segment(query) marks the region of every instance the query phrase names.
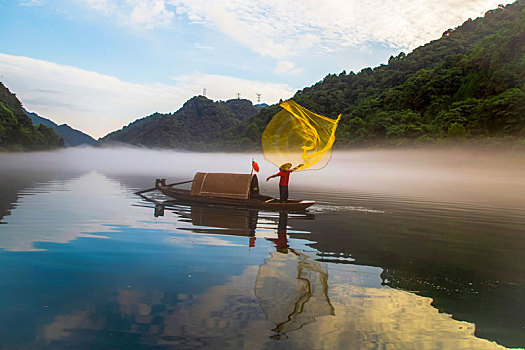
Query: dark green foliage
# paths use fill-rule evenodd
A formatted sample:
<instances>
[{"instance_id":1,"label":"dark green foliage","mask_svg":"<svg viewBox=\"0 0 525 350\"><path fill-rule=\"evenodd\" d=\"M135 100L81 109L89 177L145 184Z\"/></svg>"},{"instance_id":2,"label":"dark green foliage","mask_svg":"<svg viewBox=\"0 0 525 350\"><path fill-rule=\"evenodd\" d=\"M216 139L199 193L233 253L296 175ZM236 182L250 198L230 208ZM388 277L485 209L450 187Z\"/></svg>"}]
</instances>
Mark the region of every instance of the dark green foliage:
<instances>
[{"instance_id":1,"label":"dark green foliage","mask_svg":"<svg viewBox=\"0 0 525 350\"><path fill-rule=\"evenodd\" d=\"M219 149L233 149L240 150L252 145L252 140L256 139L261 128L257 125L249 123L243 128L237 129L244 121L248 121L259 111L258 107L253 106L250 101L241 99L231 100L224 102L214 102L202 96L196 96L185 103L183 107L173 114L164 114L156 113L152 115L138 120L119 130L107 135L99 141L100 144L123 143L153 147L165 147L201 151L211 151Z\"/></svg>"},{"instance_id":2,"label":"dark green foliage","mask_svg":"<svg viewBox=\"0 0 525 350\"><path fill-rule=\"evenodd\" d=\"M64 146L64 141L50 128L44 125L34 126L31 120L23 111L20 101L0 82L0 151L18 151L31 150L31 151L52 149Z\"/></svg>"}]
</instances>

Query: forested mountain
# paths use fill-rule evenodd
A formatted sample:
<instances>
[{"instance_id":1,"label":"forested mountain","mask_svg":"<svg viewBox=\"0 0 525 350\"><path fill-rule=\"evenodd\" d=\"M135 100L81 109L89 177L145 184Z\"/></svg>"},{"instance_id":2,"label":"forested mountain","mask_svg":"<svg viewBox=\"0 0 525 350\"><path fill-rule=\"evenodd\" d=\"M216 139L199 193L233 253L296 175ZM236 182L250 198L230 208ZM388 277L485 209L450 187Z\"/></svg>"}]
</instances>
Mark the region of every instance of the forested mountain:
<instances>
[{"instance_id":1,"label":"forested mountain","mask_svg":"<svg viewBox=\"0 0 525 350\"><path fill-rule=\"evenodd\" d=\"M416 49L408 55L401 53L395 57L390 57L388 64L362 70L358 73L330 74L317 84L296 93L293 99L300 104L320 114L335 118L339 113L343 114L336 136L338 146L385 143L402 144L418 142L433 142L445 139L505 137L525 140L525 0L520 0L512 4L489 11L481 18L466 21L461 27L445 31L441 38ZM277 109L271 108L264 110L250 122L259 134ZM260 140L254 140L253 145L257 145Z\"/></svg>"},{"instance_id":2,"label":"forested mountain","mask_svg":"<svg viewBox=\"0 0 525 350\"><path fill-rule=\"evenodd\" d=\"M52 121L46 118L44 118L33 112L29 112L24 109L24 113L29 117L34 125L39 125L43 124L53 129L55 132L57 134L64 139L65 146L72 147L82 145L94 145L98 142L90 136L78 130L72 128L66 124L58 125Z\"/></svg>"},{"instance_id":3,"label":"forested mountain","mask_svg":"<svg viewBox=\"0 0 525 350\"><path fill-rule=\"evenodd\" d=\"M488 11L483 18L468 20L457 28L448 30L438 39L416 49L408 55L402 52L395 57L390 57L388 64L351 73L330 74L314 85L297 92L293 98L296 102L317 113L335 118L339 113L343 114L336 136L336 147L384 144L405 144L439 142L443 140L505 138L524 141L525 134L525 0L520 0L512 4ZM261 108L259 114L247 100L235 100L215 103L201 96L193 98L174 114L156 114L136 121L121 130L107 135L101 142L121 142L139 145L201 150L241 150L260 147L260 136L272 116L281 109L276 105ZM235 111L234 104L241 104L243 109Z\"/></svg>"},{"instance_id":4,"label":"forested mountain","mask_svg":"<svg viewBox=\"0 0 525 350\"><path fill-rule=\"evenodd\" d=\"M228 140L235 140L236 136L232 133L235 127L242 125L248 120L254 117L260 109L252 104L249 100L241 99L235 99L224 102L215 102L203 96L196 96L189 100L176 112L169 114L156 113L150 116L134 121L120 130L111 133L99 140L99 145L121 143L153 147L167 147L197 150L213 150L213 145L226 146Z\"/></svg>"},{"instance_id":5,"label":"forested mountain","mask_svg":"<svg viewBox=\"0 0 525 350\"><path fill-rule=\"evenodd\" d=\"M12 93L0 82L0 151L7 151L38 150L46 150L65 146L62 138L55 133L52 128L45 125L34 126L30 118L24 112L21 104L16 95Z\"/></svg>"}]
</instances>

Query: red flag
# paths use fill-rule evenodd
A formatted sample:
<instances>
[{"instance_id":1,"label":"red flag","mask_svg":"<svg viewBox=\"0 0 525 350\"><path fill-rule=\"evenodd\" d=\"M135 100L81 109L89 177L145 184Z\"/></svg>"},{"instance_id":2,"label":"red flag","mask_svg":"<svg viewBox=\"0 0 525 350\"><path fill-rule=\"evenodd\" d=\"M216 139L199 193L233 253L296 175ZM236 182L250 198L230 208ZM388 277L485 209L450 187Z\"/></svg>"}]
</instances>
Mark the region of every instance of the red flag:
<instances>
[{"instance_id":1,"label":"red flag","mask_svg":"<svg viewBox=\"0 0 525 350\"><path fill-rule=\"evenodd\" d=\"M258 163L253 160L252 161L252 168L257 172L259 172L260 169Z\"/></svg>"}]
</instances>

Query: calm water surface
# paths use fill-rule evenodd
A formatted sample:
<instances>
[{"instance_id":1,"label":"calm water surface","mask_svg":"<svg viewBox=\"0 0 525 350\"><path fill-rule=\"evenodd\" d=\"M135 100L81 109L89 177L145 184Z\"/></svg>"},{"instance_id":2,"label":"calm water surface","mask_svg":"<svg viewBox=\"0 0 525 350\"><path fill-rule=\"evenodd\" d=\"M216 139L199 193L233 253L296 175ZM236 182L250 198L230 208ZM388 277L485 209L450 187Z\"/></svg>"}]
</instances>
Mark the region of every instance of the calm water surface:
<instances>
[{"instance_id":1,"label":"calm water surface","mask_svg":"<svg viewBox=\"0 0 525 350\"><path fill-rule=\"evenodd\" d=\"M291 197L319 201L306 213L276 213L179 203L152 191L149 201L132 194L137 190L152 187L155 177L167 177L169 182L191 179L195 171L248 172L252 155L198 154L123 149L107 150L74 149L55 153L0 155L0 349L225 349L494 349L525 347L525 171L523 154L482 154L453 151L366 151L335 154L329 166L320 171L292 174ZM277 196L277 183L262 183L276 169L255 154L261 165L261 192Z\"/></svg>"}]
</instances>

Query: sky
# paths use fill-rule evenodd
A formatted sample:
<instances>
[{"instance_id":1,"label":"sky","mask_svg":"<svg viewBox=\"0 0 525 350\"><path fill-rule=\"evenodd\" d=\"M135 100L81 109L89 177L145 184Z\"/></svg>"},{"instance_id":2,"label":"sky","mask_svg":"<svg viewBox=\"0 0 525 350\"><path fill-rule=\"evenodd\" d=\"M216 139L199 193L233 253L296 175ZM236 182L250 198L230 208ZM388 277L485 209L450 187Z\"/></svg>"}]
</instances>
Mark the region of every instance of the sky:
<instances>
[{"instance_id":1,"label":"sky","mask_svg":"<svg viewBox=\"0 0 525 350\"><path fill-rule=\"evenodd\" d=\"M403 52L408 53L417 47L440 37L447 29L457 27L469 18L476 18L499 5L514 2L497 0L264 0L0 0L0 81L16 94L27 110L60 124L67 124L97 138L154 112L169 113L176 111L192 96L204 94L214 100L228 100L239 96L257 102L272 104L292 97L296 91L314 84L330 73L355 72L387 62L389 57Z\"/></svg>"}]
</instances>

